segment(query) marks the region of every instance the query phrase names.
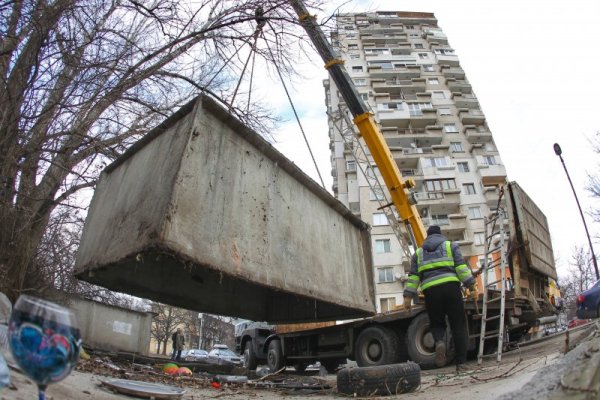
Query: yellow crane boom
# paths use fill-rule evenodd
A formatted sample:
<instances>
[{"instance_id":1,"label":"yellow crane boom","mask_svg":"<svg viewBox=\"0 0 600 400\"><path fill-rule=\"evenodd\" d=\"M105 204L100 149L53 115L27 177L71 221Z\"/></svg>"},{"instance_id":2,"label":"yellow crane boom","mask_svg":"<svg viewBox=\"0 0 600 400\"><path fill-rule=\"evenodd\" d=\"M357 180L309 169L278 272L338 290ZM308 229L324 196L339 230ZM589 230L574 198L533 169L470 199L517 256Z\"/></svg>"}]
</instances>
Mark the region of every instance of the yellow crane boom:
<instances>
[{"instance_id":1,"label":"yellow crane boom","mask_svg":"<svg viewBox=\"0 0 600 400\"><path fill-rule=\"evenodd\" d=\"M353 116L353 120L371 153L373 159L377 166L388 189L393 204L397 209L400 220L404 223L415 246L421 246L426 236L425 228L415 206L415 202L411 200L410 191L415 182L411 179L404 180L381 131L378 126L373 116L357 92L351 79L344 67L343 62L334 52L322 31L315 21L315 17L309 14L301 0L292 0L291 4L298 16L301 24L307 33L325 63L325 67L339 90Z\"/></svg>"}]
</instances>

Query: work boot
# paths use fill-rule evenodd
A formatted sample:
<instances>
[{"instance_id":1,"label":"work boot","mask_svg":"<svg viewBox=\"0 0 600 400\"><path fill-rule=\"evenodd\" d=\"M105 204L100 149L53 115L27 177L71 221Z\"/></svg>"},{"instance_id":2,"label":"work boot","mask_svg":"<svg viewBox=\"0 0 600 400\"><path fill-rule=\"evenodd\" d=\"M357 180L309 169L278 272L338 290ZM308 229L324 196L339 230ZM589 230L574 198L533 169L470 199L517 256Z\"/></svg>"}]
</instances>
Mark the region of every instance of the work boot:
<instances>
[{"instance_id":1,"label":"work boot","mask_svg":"<svg viewBox=\"0 0 600 400\"><path fill-rule=\"evenodd\" d=\"M442 367L446 365L446 346L445 342L441 341L439 341L435 343L435 362L437 367Z\"/></svg>"},{"instance_id":2,"label":"work boot","mask_svg":"<svg viewBox=\"0 0 600 400\"><path fill-rule=\"evenodd\" d=\"M469 369L466 364L462 363L458 363L460 364L456 364L456 374L458 375L462 373L465 373L469 371Z\"/></svg>"}]
</instances>

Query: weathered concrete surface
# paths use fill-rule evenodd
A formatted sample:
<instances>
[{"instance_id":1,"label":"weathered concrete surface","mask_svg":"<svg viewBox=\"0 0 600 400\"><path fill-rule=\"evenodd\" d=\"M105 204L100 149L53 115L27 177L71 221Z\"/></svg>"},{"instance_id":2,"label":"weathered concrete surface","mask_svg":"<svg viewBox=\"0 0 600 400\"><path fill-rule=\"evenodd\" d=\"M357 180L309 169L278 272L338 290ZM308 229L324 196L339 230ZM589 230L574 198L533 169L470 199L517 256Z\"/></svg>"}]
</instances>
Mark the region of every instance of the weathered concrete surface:
<instances>
[{"instance_id":1,"label":"weathered concrete surface","mask_svg":"<svg viewBox=\"0 0 600 400\"><path fill-rule=\"evenodd\" d=\"M148 356L151 333L152 314L147 312L139 312L83 299L75 299L71 301L70 308L75 312L84 344L98 349L109 350L119 350Z\"/></svg>"},{"instance_id":2,"label":"weathered concrete surface","mask_svg":"<svg viewBox=\"0 0 600 400\"><path fill-rule=\"evenodd\" d=\"M368 227L257 134L243 125L208 97L201 97L183 108L139 142L121 158L106 169L98 183L86 222L75 268L79 278L115 290L190 309L263 321L292 322L351 318L375 313L370 242Z\"/></svg>"}]
</instances>

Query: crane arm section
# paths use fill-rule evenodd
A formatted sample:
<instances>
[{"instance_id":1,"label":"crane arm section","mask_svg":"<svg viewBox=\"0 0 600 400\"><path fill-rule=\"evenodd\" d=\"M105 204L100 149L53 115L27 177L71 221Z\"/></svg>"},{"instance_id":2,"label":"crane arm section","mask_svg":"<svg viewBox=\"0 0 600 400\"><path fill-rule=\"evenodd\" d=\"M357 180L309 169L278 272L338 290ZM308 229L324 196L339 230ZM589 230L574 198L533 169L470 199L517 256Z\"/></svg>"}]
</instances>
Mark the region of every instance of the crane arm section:
<instances>
[{"instance_id":1,"label":"crane arm section","mask_svg":"<svg viewBox=\"0 0 600 400\"><path fill-rule=\"evenodd\" d=\"M324 62L325 66L353 116L353 120L371 153L372 157L380 172L401 220L405 225L410 226L415 241L414 245L420 247L426 236L425 229L415 205L411 203L409 190L414 186L413 180L404 180L381 131L378 126L372 114L357 92L351 79L343 65L343 61L334 53L323 32L315 21L315 17L310 15L301 0L292 0L291 4L298 15L301 24L310 38Z\"/></svg>"}]
</instances>

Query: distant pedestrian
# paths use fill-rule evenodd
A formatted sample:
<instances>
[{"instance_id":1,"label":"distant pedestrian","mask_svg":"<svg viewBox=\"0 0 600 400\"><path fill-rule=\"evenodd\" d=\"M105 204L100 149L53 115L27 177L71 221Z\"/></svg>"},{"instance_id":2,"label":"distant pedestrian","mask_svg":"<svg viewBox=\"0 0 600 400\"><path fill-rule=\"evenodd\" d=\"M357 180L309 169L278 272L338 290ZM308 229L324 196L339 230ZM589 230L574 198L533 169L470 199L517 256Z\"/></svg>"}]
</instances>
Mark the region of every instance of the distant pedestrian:
<instances>
[{"instance_id":1,"label":"distant pedestrian","mask_svg":"<svg viewBox=\"0 0 600 400\"><path fill-rule=\"evenodd\" d=\"M175 340L175 348L177 353L175 359L175 361L180 361L181 359L181 354L184 347L185 342L183 333L182 332L181 328L178 328L176 333Z\"/></svg>"},{"instance_id":2,"label":"distant pedestrian","mask_svg":"<svg viewBox=\"0 0 600 400\"><path fill-rule=\"evenodd\" d=\"M170 359L173 360L175 360L177 354L176 345L176 340L177 332L174 332L172 335L171 340L172 338L172 354Z\"/></svg>"}]
</instances>

